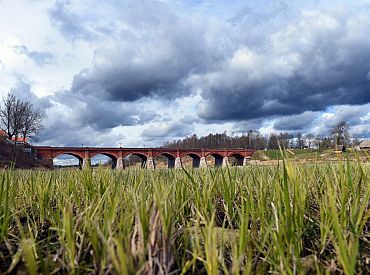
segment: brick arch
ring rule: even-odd
[[[186,152],[181,154],[180,157],[182,158],[186,156],[189,156],[193,158],[196,157],[200,158],[202,157],[201,153],[193,152],[189,151],[191,152]]]
[[[227,157],[239,157],[244,158],[245,156],[245,154],[241,152],[228,152]]]
[[[66,151],[67,152],[61,151],[59,152],[55,152],[53,153],[51,158],[53,159],[58,157],[62,155],[69,155],[75,157],[80,160],[83,160],[84,159],[84,155],[79,153],[74,152],[70,152]]]
[[[129,156],[132,155],[137,156],[143,160],[145,161],[146,159],[147,161],[148,155],[144,154],[146,153],[141,152],[137,152],[133,151],[134,152],[128,152],[124,154],[123,155],[122,157],[124,158]]]
[[[205,155],[205,157],[212,156],[216,158],[216,157],[220,157],[223,158],[224,156],[224,154],[219,152],[207,152]]]
[[[228,161],[229,165],[236,166],[243,166],[244,162],[244,159],[246,154],[242,152],[231,152],[227,154],[228,158],[232,157],[235,159],[232,161],[230,160]]]
[[[168,152],[164,151],[165,152],[157,152],[153,154],[153,158],[157,157],[158,156],[162,156],[160,155],[164,156],[168,158],[175,158],[177,157],[175,153]]]
[[[90,154],[90,158],[92,158],[100,154],[101,155],[107,156],[108,157],[112,160],[117,160],[118,158],[118,154],[110,153],[111,152],[107,152],[101,151],[103,152],[97,151],[99,152],[94,152]]]
[[[153,155],[153,160],[156,157],[160,156],[164,156],[167,160],[167,167],[170,168],[174,168],[175,166],[176,155],[175,153],[163,152],[158,152],[154,154]]]
[[[224,155],[226,155],[222,152],[217,152],[218,151],[214,152],[208,152],[204,155],[207,157],[210,156],[214,157],[215,165],[215,167],[221,167],[223,163]]]

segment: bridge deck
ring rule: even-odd
[[[169,167],[181,167],[181,159],[186,156],[193,158],[193,167],[205,165],[207,156],[213,156],[217,166],[226,165],[228,164],[228,157],[236,157],[238,165],[244,164],[253,154],[255,151],[254,149],[234,148],[224,148],[220,149],[202,148],[185,149],[177,148],[135,148],[99,147],[62,147],[40,146],[35,146],[37,158],[51,161],[60,155],[65,154],[72,155],[79,159],[81,163],[89,163],[91,158],[99,154],[105,155],[111,158],[113,162],[117,164],[117,167],[123,167],[123,159],[131,155],[135,155],[141,158],[146,165],[154,168],[154,158],[161,155],[167,158]]]

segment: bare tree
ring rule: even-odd
[[[38,134],[41,129],[43,128],[42,123],[43,117],[42,113],[38,110],[34,109],[33,105],[29,102],[24,102],[22,110],[23,110],[21,118],[21,134],[23,138],[24,139],[33,137]]]
[[[33,134],[37,134],[42,127],[42,122],[43,116],[41,112],[34,109],[33,105],[29,102],[23,102],[12,94],[8,93],[8,95],[3,98],[3,103],[0,109],[1,128],[5,131],[9,139],[21,137],[26,138],[32,137]]]
[[[6,133],[9,139],[11,139],[18,136],[20,132],[21,126],[21,120],[22,106],[22,102],[13,95],[9,93],[8,94],[7,96],[3,98],[3,106],[1,106],[0,112],[0,116],[2,124],[2,128]]]
[[[269,137],[268,144],[268,149],[279,149],[279,143],[278,136],[276,134],[272,133]]]
[[[349,125],[346,121],[342,121],[335,125],[331,131],[331,134],[333,138],[335,143],[334,145],[345,144],[347,144],[349,140],[350,136],[349,129]]]
[[[290,148],[289,147],[290,140],[294,137],[292,135],[286,132],[284,133],[280,133],[278,138],[281,145],[284,149]]]
[[[312,149],[311,148],[311,146],[314,139],[314,135],[310,133],[308,134],[306,134],[306,138],[308,141],[308,148]]]
[[[298,132],[296,136],[297,140],[297,148],[299,149],[303,149],[305,146],[305,139],[304,141],[302,133]]]

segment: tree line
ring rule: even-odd
[[[25,140],[28,138],[35,138],[36,136],[42,128],[43,114],[33,106],[33,104],[27,101],[23,101],[18,98],[14,95],[9,92],[3,99],[0,108],[0,115],[1,129],[5,131],[8,139],[14,139],[22,138]]]
[[[338,144],[347,146],[360,141],[350,138],[349,126],[347,122],[342,121],[332,128],[328,136],[314,135],[309,133],[305,135],[299,132],[295,134],[286,132],[276,133],[272,133],[268,135],[264,135],[255,130],[250,130],[238,136],[228,135],[226,132],[222,133],[210,134],[206,136],[199,137],[195,134],[182,139],[165,142],[163,147],[172,148],[181,148],[185,149],[198,148],[248,148],[260,150],[267,149],[279,149],[279,147],[293,149],[315,148],[322,149],[333,148]]]

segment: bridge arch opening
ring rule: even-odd
[[[145,168],[147,161],[147,156],[141,153],[132,153],[125,156],[124,157],[124,166],[128,168]]]
[[[175,167],[175,163],[176,157],[173,155],[169,153],[164,152],[164,153],[157,154],[154,158],[155,167],[160,169],[161,168],[173,168]]]
[[[216,167],[221,167],[223,162],[223,156],[221,154],[215,153],[210,153],[206,158],[208,165]]]
[[[185,167],[194,168],[198,168],[200,167],[200,163],[201,157],[198,155],[194,153],[186,153],[182,158],[182,165]]]
[[[90,158],[92,168],[93,167],[102,166],[110,167],[113,169],[116,167],[117,163],[117,158],[113,155],[106,153],[100,153],[100,152],[91,156],[91,160]]]
[[[53,167],[56,168],[77,168],[81,169],[82,168],[83,160],[80,156],[72,153],[64,153],[56,155],[53,159]]]
[[[230,166],[243,166],[244,156],[240,154],[236,153],[233,153],[228,156],[229,161],[228,159],[228,161]]]

